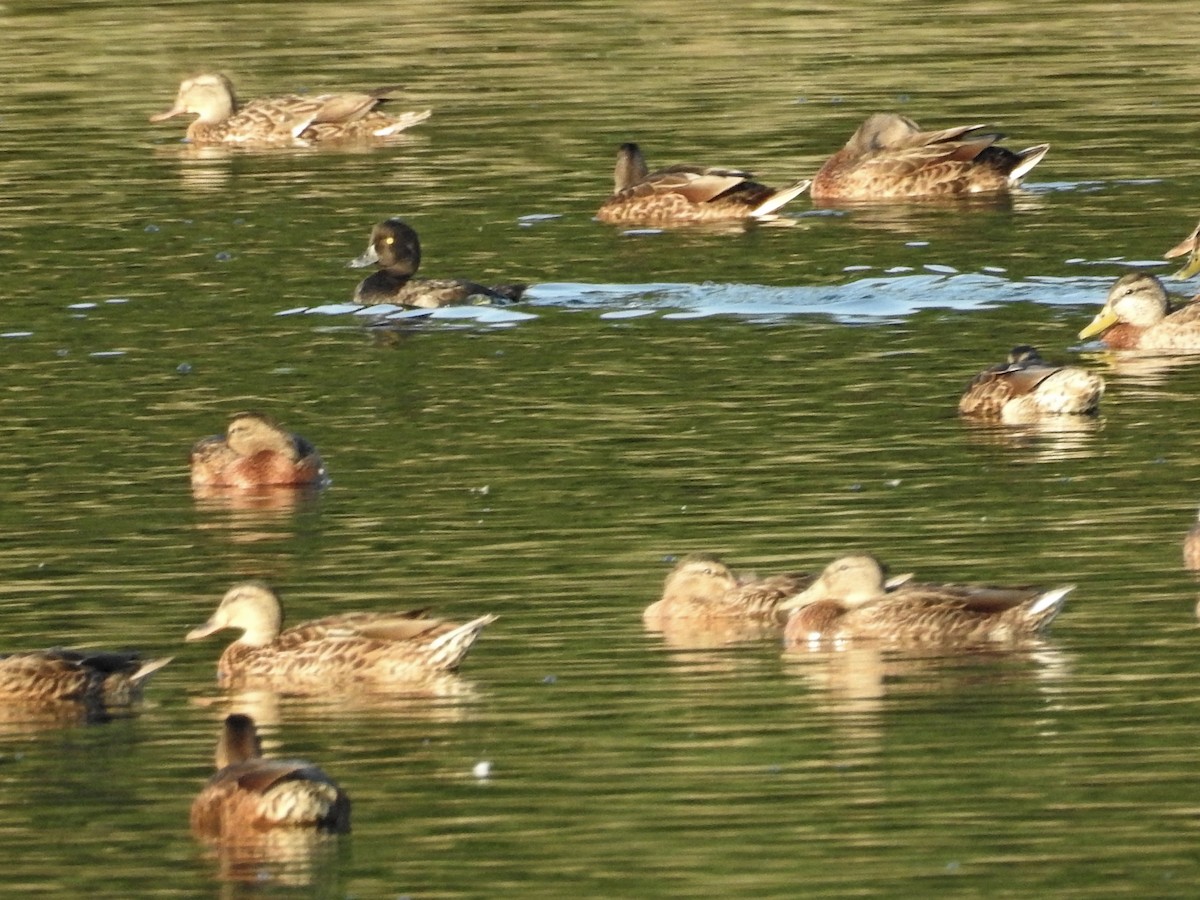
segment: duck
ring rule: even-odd
[[[226,628],[242,630],[242,635],[224,650],[218,664],[218,681],[223,685],[263,682],[275,683],[300,692],[323,691],[333,685],[421,688],[422,683],[433,684],[445,673],[456,671],[484,627],[497,619],[489,613],[460,625],[429,617],[426,608],[400,613],[347,613],[305,622],[283,630],[283,609],[278,593],[264,581],[245,581],[229,587],[211,618],[185,635],[188,641],[200,640]]]
[[[819,646],[822,642],[859,639],[901,646],[920,645],[963,646],[1015,643],[1038,636],[1058,614],[1074,585],[1050,588],[904,582],[890,587],[883,564],[872,554],[850,554],[832,561],[806,589],[780,605],[791,612],[783,633],[786,647]]]
[[[390,218],[372,227],[366,252],[348,263],[351,268],[362,268],[373,264],[379,266],[376,272],[358,284],[353,296],[355,302],[365,304],[391,304],[408,307],[430,309],[479,301],[504,304],[519,301],[528,287],[524,284],[508,284],[489,287],[462,279],[427,279],[414,277],[421,263],[421,250],[418,235],[412,227],[399,218]]]
[[[961,415],[1013,423],[1036,421],[1040,416],[1066,414],[1083,415],[1096,413],[1105,388],[1104,379],[1080,367],[1054,365],[1045,361],[1037,349],[1029,345],[1018,345],[1010,351],[1007,361],[990,367],[974,377],[960,398],[958,410]]]
[[[779,603],[809,586],[814,576],[804,573],[787,573],[760,579],[742,578],[715,556],[698,552],[681,558],[665,579],[662,597],[644,609],[643,620],[651,628],[661,628],[664,623],[676,620],[704,621],[709,620],[744,619],[782,626],[786,617],[779,608]]]
[[[190,451],[190,475],[193,488],[226,487],[241,489],[280,486],[322,485],[327,479],[325,466],[316,448],[301,436],[286,431],[271,416],[255,411],[243,411],[232,416],[224,434],[206,437],[195,443]]]
[[[733,222],[767,218],[808,188],[810,181],[802,180],[779,190],[754,182],[751,173],[739,170],[688,165],[676,165],[650,172],[642,151],[637,143],[626,143],[619,146],[614,176],[614,192],[600,207],[596,215],[599,221],[612,224],[638,224],[656,226],[698,223]]]
[[[351,803],[348,796],[329,775],[311,763],[302,760],[264,759],[255,722],[249,715],[231,714],[225,718],[215,753],[217,771],[209,779],[193,801],[190,812],[190,825],[194,835],[202,839],[219,841],[242,838],[249,834],[276,828],[299,828],[334,833],[350,832]]]
[[[911,118],[893,113],[876,113],[866,118],[843,147],[826,160],[812,180],[811,193],[814,201],[870,201],[954,197],[1004,193],[1016,186],[1047,154],[1050,144],[1039,144],[1017,152],[995,145],[1004,136],[990,130],[986,124],[960,126],[924,133]]]
[[[1145,272],[1130,272],[1120,277],[1109,291],[1103,308],[1079,334],[1080,340],[1098,336],[1109,348],[1185,352],[1200,351],[1200,303],[1191,302],[1172,312],[1170,299],[1161,281],[1155,275]]]
[[[1194,571],[1200,571],[1200,514],[1186,534],[1183,543],[1183,556],[1185,568]]]
[[[145,684],[151,675],[169,663],[172,657],[145,660],[135,651],[113,651],[52,648],[44,650],[19,652],[0,656],[0,701],[35,702],[72,702],[97,706],[127,706],[140,698]]]
[[[187,127],[186,140],[196,145],[233,144],[248,147],[302,146],[314,144],[387,139],[429,118],[431,111],[406,112],[393,117],[375,108],[391,99],[400,88],[391,85],[366,92],[343,92],[309,96],[289,95],[254,100],[244,105],[239,104],[232,81],[221,73],[205,73],[183,80],[172,108],[149,117],[151,122],[157,123],[181,114],[194,114],[198,117]]]
[[[1176,272],[1173,277],[1178,280],[1185,280],[1200,272],[1200,224],[1198,224],[1187,237],[1164,254],[1164,258],[1170,259],[1187,254],[1188,258],[1183,268]]]

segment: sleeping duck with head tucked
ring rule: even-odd
[[[960,197],[1005,193],[1013,188],[1038,164],[1049,150],[1049,144],[1040,144],[1015,152],[995,144],[1004,136],[981,124],[954,127],[925,133],[911,118],[891,113],[877,113],[865,119],[844,146],[824,163],[813,179],[811,191],[814,201],[882,201]]]
[[[649,627],[658,627],[672,620],[690,620],[697,621],[731,619],[755,620],[780,627],[785,619],[778,605],[809,585],[813,576],[803,573],[788,573],[761,579],[741,578],[717,558],[708,554],[690,554],[679,561],[665,579],[662,597],[646,608],[642,617]]]
[[[224,434],[203,438],[194,445],[190,454],[191,484],[195,487],[251,488],[277,486],[321,485],[326,479],[325,467],[315,447],[302,437],[285,430],[270,417],[259,412],[247,411],[233,415]]]
[[[619,147],[614,176],[614,192],[601,206],[595,216],[599,221],[614,224],[636,224],[659,226],[742,221],[767,218],[809,187],[810,181],[803,180],[785,188],[777,190],[754,181],[750,173],[739,170],[679,164],[650,172],[639,145],[627,142]]]
[[[248,581],[231,586],[208,621],[187,633],[186,640],[199,640],[225,629],[241,630],[242,634],[223,651],[217,667],[220,684],[270,683],[297,692],[323,691],[334,686],[418,690],[439,683],[443,674],[456,671],[484,627],[497,619],[494,615],[484,615],[460,625],[427,616],[425,609],[399,613],[348,613],[321,618],[283,629],[283,610],[278,594],[263,581]]]
[[[1051,589],[963,584],[902,583],[890,588],[883,565],[870,554],[854,554],[832,561],[808,588],[783,603],[782,608],[792,611],[784,632],[786,647],[819,646],[828,641],[865,640],[892,646],[929,646],[962,647],[1013,644],[1035,637],[1057,616],[1074,585]]]
[[[974,377],[960,399],[958,409],[961,415],[1013,424],[1037,421],[1043,416],[1058,415],[1082,415],[1094,413],[1104,392],[1104,380],[1099,376],[1079,367],[1053,365],[1043,360],[1036,348],[1028,345],[1017,345],[1009,354],[1007,362],[992,366]]]
[[[1154,275],[1141,271],[1128,273],[1117,280],[1109,291],[1103,308],[1079,334],[1080,339],[1097,337],[1112,349],[1132,349],[1183,353],[1200,352],[1200,303],[1193,301],[1173,310],[1170,299],[1161,281]]]
[[[248,715],[234,714],[226,717],[216,750],[216,771],[193,801],[190,814],[191,829],[197,837],[208,840],[237,841],[271,829],[294,828],[342,834],[350,830],[350,800],[344,791],[321,769],[304,760],[264,758],[255,723]]]
[[[400,89],[391,86],[360,93],[348,92],[306,96],[290,95],[254,100],[244,105],[239,104],[231,81],[225,75],[209,73],[186,79],[181,83],[174,105],[170,109],[150,117],[150,122],[159,122],[178,115],[191,114],[197,116],[187,127],[187,140],[194,144],[232,144],[250,148],[326,144],[337,142],[385,140],[428,118],[431,111],[407,112],[392,117],[376,108],[393,97]]]
[[[520,283],[486,286],[464,279],[428,279],[415,277],[421,263],[421,246],[416,231],[400,218],[391,218],[374,226],[369,239],[367,250],[348,264],[353,269],[376,265],[378,270],[358,284],[353,296],[355,302],[366,304],[394,304],[400,306],[432,309],[447,306],[474,303],[506,304],[520,300],[528,286]]]

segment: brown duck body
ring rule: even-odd
[[[267,682],[302,691],[325,690],[334,685],[393,686],[416,689],[458,668],[483,628],[496,618],[488,614],[461,625],[427,617],[426,609],[400,613],[350,613],[309,621],[281,631],[282,612],[277,594],[263,582],[246,582],[231,587],[209,621],[188,634],[187,640],[200,639],[227,627],[244,629],[242,637],[225,648],[217,667],[221,684]]]
[[[791,599],[786,605],[794,609],[785,629],[786,646],[809,646],[827,641],[866,640],[900,646],[963,646],[1014,643],[1036,636],[1055,618],[1072,586],[1048,590],[1034,587],[1002,587],[985,585],[904,583],[890,590],[885,586],[882,567],[875,558],[863,555],[836,559],[815,581],[812,587]]]
[[[626,143],[619,148],[614,178],[614,193],[600,207],[596,215],[600,221],[612,224],[638,224],[654,226],[743,221],[768,216],[805,190],[810,182],[805,180],[779,190],[753,181],[750,173],[732,169],[683,165],[676,165],[650,172],[638,144]]]
[[[1200,303],[1193,301],[1172,312],[1170,299],[1160,280],[1154,275],[1143,272],[1132,272],[1123,276],[1114,283],[1101,310],[1079,334],[1080,339],[1098,336],[1106,345],[1114,349],[1132,349],[1187,353],[1200,351]]]
[[[958,409],[961,415],[1013,423],[1035,421],[1043,415],[1088,414],[1096,412],[1104,390],[1104,383],[1101,377],[1078,367],[1054,366],[1044,361],[1033,346],[1021,345],[1011,351],[1007,362],[990,367],[979,374],[970,382],[960,399]]]
[[[1042,144],[1017,152],[994,145],[1003,136],[986,130],[986,125],[961,126],[925,133],[908,117],[883,112],[871,116],[856,130],[847,143],[824,163],[813,180],[811,191],[814,201],[864,201],[952,197],[1005,192],[1017,184],[1045,155],[1050,145]]]
[[[298,760],[263,759],[253,720],[246,716],[232,715],[227,718],[217,752],[217,771],[208,781],[193,802],[190,814],[190,824],[194,834],[204,839],[227,841],[275,828],[299,828],[341,833],[350,831],[350,802],[348,797],[328,775],[310,763]]]
[[[149,676],[169,662],[170,658],[143,661],[139,654],[133,651],[86,651],[55,648],[0,656],[0,699],[28,702],[50,702],[67,701],[108,706],[128,704],[138,699]]]
[[[428,118],[431,111],[407,112],[393,117],[375,108],[387,100],[397,88],[387,87],[367,92],[345,92],[310,96],[290,95],[255,100],[243,105],[238,104],[232,83],[224,75],[206,74],[183,80],[173,108],[150,118],[154,122],[191,112],[199,117],[188,126],[186,139],[197,144],[233,144],[250,147],[292,146],[343,141],[379,140],[389,138]]]
[[[653,627],[672,620],[689,620],[695,622],[723,620],[752,620],[776,626],[783,625],[785,614],[778,608],[783,601],[809,586],[815,576],[802,573],[786,573],[762,579],[740,579],[731,569],[714,557],[695,553],[680,560],[666,579],[662,598],[648,606],[643,615],[644,621]]]
[[[315,447],[304,438],[284,430],[268,416],[253,412],[243,412],[232,417],[225,434],[203,438],[193,446],[190,456],[191,484],[197,487],[223,487],[246,488],[319,484],[325,480],[326,474],[323,462]]]

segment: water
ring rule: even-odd
[[[402,14],[380,5],[163,3],[151,9],[84,3],[5,6],[3,186],[0,435],[0,601],[8,648],[132,645],[176,660],[155,678],[140,714],[93,727],[6,710],[0,724],[5,891],[47,895],[565,896],[1190,895],[1196,878],[1194,583],[1180,568],[1180,539],[1194,517],[1196,468],[1188,408],[1200,385],[1195,362],[1116,359],[1074,338],[1126,265],[1151,265],[1194,224],[1200,171],[1191,149],[1199,28],[1173,4],[919,5],[700,4],[407,4]],[[643,632],[639,618],[676,554],[705,549],[758,572],[818,567],[845,549],[868,549],[919,577],[1078,585],[1049,639],[1028,653],[948,657],[782,654],[774,644],[685,652]],[[616,144],[634,138],[657,161],[745,166],[776,185],[812,172],[870,111],[901,110],[929,127],[994,120],[1015,145],[1054,144],[1023,194],[1000,206],[814,210],[798,201],[781,227],[629,234],[590,220],[609,188]],[[181,643],[235,579],[264,576],[281,587],[293,622],[342,610],[431,606],[453,618],[499,613],[467,661],[459,693],[436,701],[227,696],[214,685],[220,642]],[[170,104],[179,79],[202,68],[228,71],[245,96],[402,82],[432,117],[395,146],[369,153],[196,153],[178,143],[183,124],[145,122]],[[316,847],[273,847],[268,860],[213,856],[187,834],[187,807],[208,772],[219,719],[233,707],[258,717],[272,753],[316,760],[353,796],[354,834]],[[321,448],[334,483],[320,495],[255,505],[194,500],[185,473],[188,446],[243,407],[267,409]],[[509,311],[460,310],[378,326],[341,309],[360,273],[345,269],[377,219],[399,214],[421,231],[428,274],[533,282],[529,302]],[[1017,342],[1100,369],[1109,381],[1101,418],[1074,430],[976,428],[953,415],[960,387]]]

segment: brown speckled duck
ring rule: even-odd
[[[1109,291],[1103,308],[1079,334],[1080,339],[1098,337],[1111,348],[1182,352],[1200,352],[1200,303],[1191,302],[1172,312],[1169,296],[1158,277],[1145,272],[1130,272],[1118,279]]]
[[[987,124],[962,126],[924,133],[914,121],[898,114],[880,113],[869,116],[845,144],[824,163],[813,180],[811,192],[815,201],[865,201],[952,197],[1005,192],[1016,185],[1046,154],[1050,145],[1041,144],[1016,152],[994,145],[1003,135],[986,130]]]
[[[8,700],[34,703],[67,701],[100,706],[126,705],[138,699],[146,680],[155,672],[171,661],[170,657],[143,661],[135,651],[94,651],[54,648],[46,650],[21,652],[0,656],[0,701]]]
[[[600,221],[615,224],[638,224],[656,226],[698,223],[733,222],[768,217],[807,188],[811,182],[804,180],[779,190],[754,182],[750,173],[737,170],[676,164],[650,173],[639,145],[627,142],[619,148],[614,177],[614,193],[601,205],[596,216]]]
[[[790,647],[819,645],[823,642],[850,639],[868,640],[893,645],[932,645],[963,646],[1014,643],[1031,638],[1046,628],[1059,612],[1073,585],[1048,590],[1032,587],[1002,587],[981,585],[906,583],[889,589],[882,564],[870,554],[844,556],[830,563],[809,588],[782,604],[793,611],[785,629],[785,644]]]
[[[220,683],[272,682],[296,691],[324,690],[334,685],[416,689],[459,667],[481,630],[497,618],[486,614],[461,625],[426,617],[426,609],[402,613],[348,613],[310,621],[282,630],[283,613],[278,594],[265,582],[249,581],[231,586],[208,621],[187,634],[187,641],[200,639],[227,628],[240,629],[244,633],[224,650],[217,668]]]
[[[802,590],[812,582],[813,576],[802,573],[788,573],[761,579],[740,579],[730,568],[715,557],[707,554],[691,554],[680,560],[665,579],[662,598],[648,606],[643,615],[644,622],[651,628],[660,628],[664,622],[683,619],[697,621],[727,619],[755,620],[777,626],[782,625],[785,617],[778,607],[781,602]]]
[[[362,93],[338,93],[309,96],[290,95],[251,101],[243,106],[238,103],[232,83],[225,75],[209,73],[186,79],[181,83],[174,105],[167,111],[151,116],[150,122],[158,122],[182,114],[194,114],[198,117],[187,127],[187,140],[195,144],[234,144],[246,147],[277,147],[348,141],[383,140],[427,119],[431,111],[407,112],[394,117],[375,109],[399,89],[391,86]]]
[[[1035,421],[1045,415],[1095,413],[1104,391],[1104,382],[1101,377],[1078,367],[1053,365],[1043,360],[1036,349],[1028,345],[1019,345],[1010,352],[1007,362],[990,367],[979,374],[971,381],[960,399],[958,410],[961,415],[1016,423]]]
[[[297,828],[342,833],[350,831],[350,799],[324,771],[302,760],[279,760],[263,758],[254,721],[249,716],[234,714],[226,718],[216,751],[217,772],[210,778],[193,802],[190,814],[192,832],[201,839],[222,841],[237,840],[257,832],[277,828]]]
[[[303,438],[285,430],[269,416],[256,412],[248,411],[235,414],[231,419],[224,434],[203,438],[193,446],[190,456],[191,484],[196,487],[253,488],[271,486],[321,485],[326,479],[326,472],[320,456],[315,447]]]
[[[357,302],[367,304],[390,304],[418,308],[433,308],[477,302],[503,304],[519,301],[527,288],[526,284],[511,284],[488,287],[463,279],[430,279],[414,277],[421,264],[421,249],[417,232],[401,219],[392,218],[373,226],[366,251],[347,265],[356,269],[377,264],[378,270],[357,285],[353,298]]]

